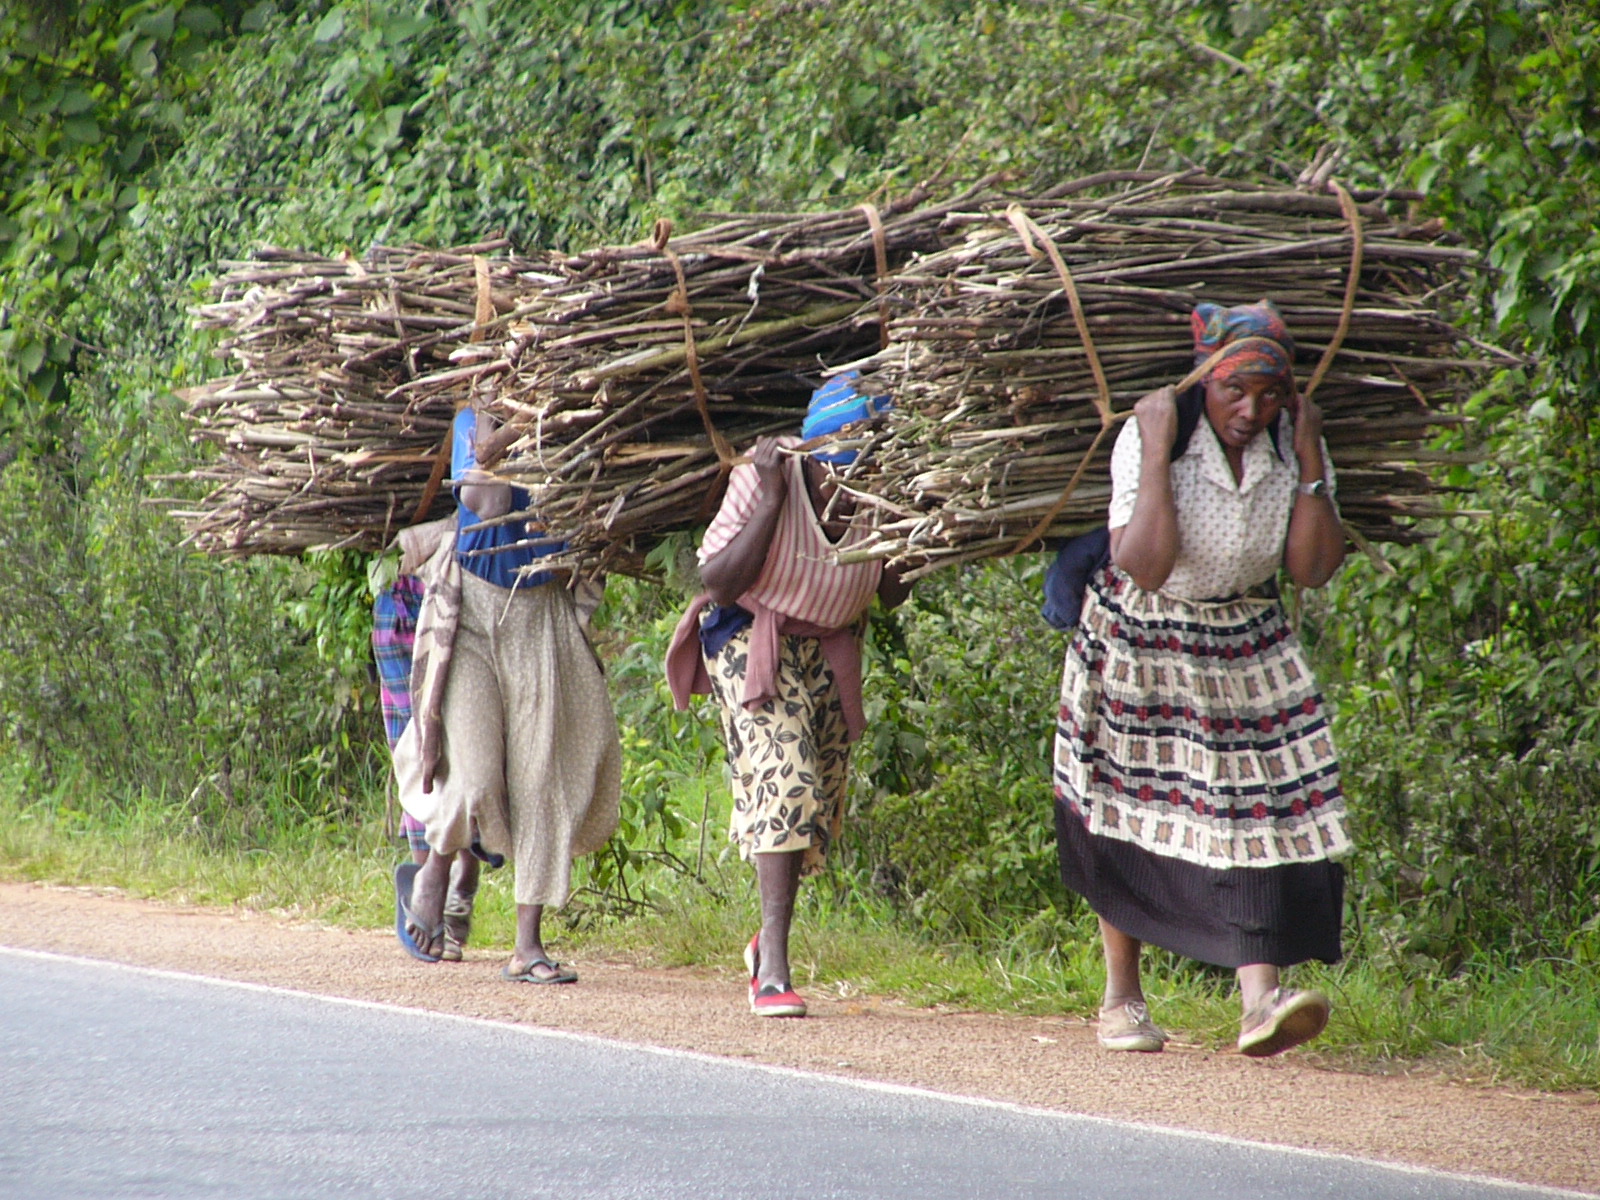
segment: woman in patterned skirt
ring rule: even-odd
[[[730,835],[757,871],[763,926],[746,947],[751,1009],[758,1016],[803,1016],[807,1008],[791,982],[787,942],[800,878],[820,869],[840,829],[846,796],[850,744],[862,733],[861,642],[866,610],[875,594],[890,608],[904,599],[910,588],[876,560],[841,565],[836,556],[867,536],[844,496],[837,496],[827,464],[849,462],[854,451],[794,453],[800,438],[763,438],[730,477],[726,496],[699,549],[705,593],[694,600],[680,622],[666,663],[677,707],[686,707],[691,692],[713,693],[721,714],[735,798]],[[816,392],[801,431],[806,440],[830,435],[881,410],[880,402],[855,394],[849,373]],[[702,624],[700,616],[708,601],[717,605]]]
[[[1084,896],[1099,916],[1108,971],[1098,1037],[1108,1050],[1158,1051],[1167,1037],[1151,1020],[1140,985],[1139,958],[1143,941],[1237,971],[1243,1010],[1238,1048],[1248,1056],[1272,1055],[1315,1036],[1326,1024],[1330,1005],[1321,993],[1280,988],[1279,969],[1308,959],[1339,960],[1344,871],[1335,859],[1351,848],[1327,710],[1275,591],[1279,567],[1300,587],[1321,587],[1344,560],[1344,542],[1318,407],[1294,389],[1292,341],[1275,306],[1263,301],[1230,309],[1202,303],[1193,316],[1197,363],[1225,348],[1203,387],[1203,416],[1186,450],[1173,461],[1178,399],[1170,387],[1142,397],[1114,447],[1109,521],[1112,562],[1092,575],[1065,660],[1054,765],[1060,867],[1066,887]]]

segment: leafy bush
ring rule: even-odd
[[[1600,540],[1594,520],[1596,453],[1591,420],[1574,406],[1561,416],[1546,402],[1532,419],[1518,401],[1529,381],[1510,375],[1478,399],[1479,435],[1493,455],[1461,473],[1484,516],[1447,525],[1427,544],[1390,552],[1397,574],[1383,577],[1360,562],[1349,569],[1331,597],[1329,661],[1339,703],[1339,735],[1367,854],[1358,875],[1363,902],[1405,948],[1449,964],[1496,947],[1523,953],[1562,954],[1573,931],[1600,917],[1600,769],[1600,586],[1593,571]]]
[[[1009,937],[1015,926],[1065,904],[1056,871],[1050,767],[1063,640],[1039,616],[1044,561],[1036,556],[937,576],[919,584],[900,611],[875,615],[869,645],[867,709],[871,726],[854,759],[856,793],[845,862],[879,891],[902,902],[918,925],[940,934],[976,938]]]
[[[0,750],[30,763],[29,789],[44,792],[66,777],[87,776],[83,804],[143,793],[166,797],[178,818],[200,829],[249,836],[264,823],[349,820],[367,779],[375,695],[333,672],[286,615],[301,584],[290,564],[201,562],[175,545],[164,518],[142,505],[124,481],[85,474],[64,480],[28,457],[0,472],[0,590],[8,599],[0,625]]]

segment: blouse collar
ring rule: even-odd
[[[1198,446],[1201,471],[1204,478],[1231,493],[1246,495],[1273,473],[1275,466],[1283,462],[1280,443],[1283,437],[1293,435],[1286,427],[1288,422],[1287,414],[1280,414],[1276,427],[1264,431],[1251,440],[1244,449],[1242,478],[1236,481],[1225,451],[1210,422],[1202,415],[1194,440]]]

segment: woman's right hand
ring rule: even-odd
[[[771,436],[758,439],[750,455],[750,461],[756,472],[760,484],[762,496],[772,502],[780,505],[786,496],[788,481],[778,440]]]
[[[1140,587],[1151,592],[1162,587],[1176,562],[1179,540],[1177,513],[1171,486],[1170,456],[1177,434],[1176,390],[1168,385],[1140,398],[1133,409],[1141,442],[1138,490],[1128,524],[1111,531],[1112,560]]]
[[[1141,443],[1146,453],[1159,453],[1165,462],[1176,441],[1178,421],[1175,387],[1165,386],[1143,396],[1134,406],[1133,413],[1138,423]]]
[[[701,565],[701,581],[714,602],[721,605],[732,605],[757,582],[763,570],[779,520],[787,503],[788,471],[778,440],[772,437],[758,439],[745,461],[756,471],[760,494],[744,525],[720,551]]]

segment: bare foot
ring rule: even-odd
[[[440,955],[444,945],[443,915],[453,856],[430,853],[428,860],[417,873],[414,880],[409,908],[412,919],[407,924],[407,929],[419,948],[428,954]]]
[[[450,881],[442,914],[444,928],[442,954],[444,961],[457,962],[462,961],[472,925],[472,914],[479,881],[479,862],[471,854],[458,853],[451,872]]]

